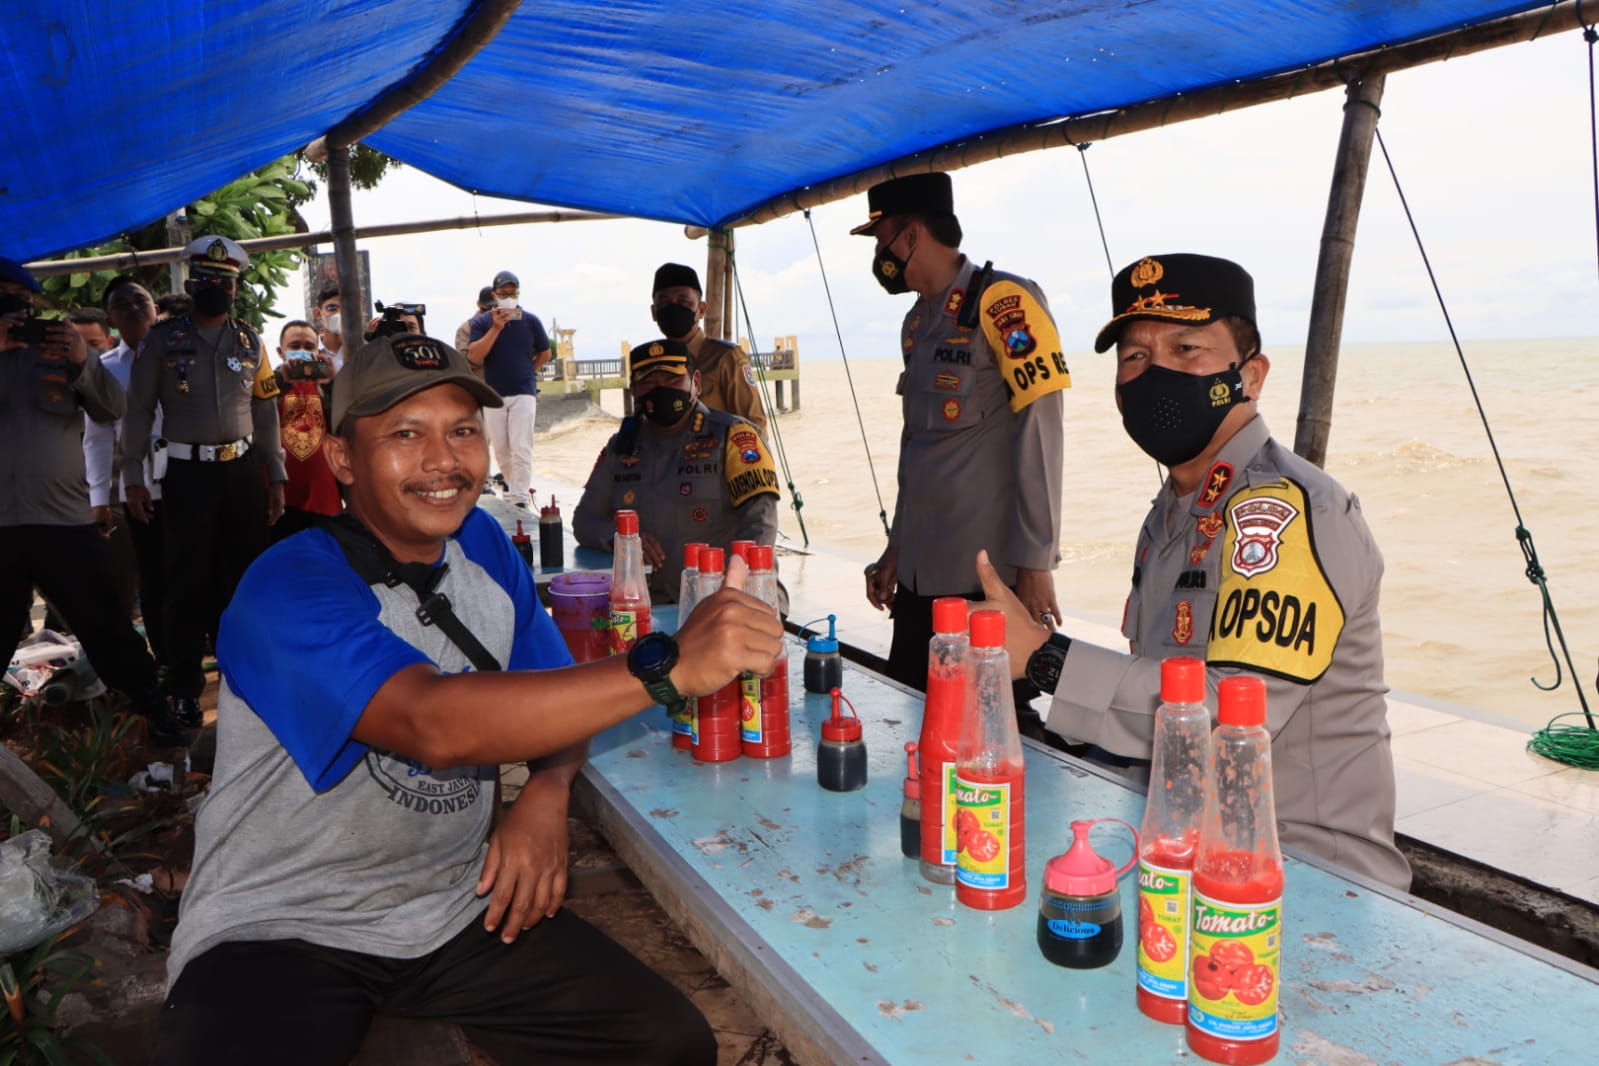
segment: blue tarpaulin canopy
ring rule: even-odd
[[[928,148],[1020,123],[1082,115],[1261,77],[1550,5],[1548,0],[948,0],[808,0],[803,4],[723,0],[544,0],[523,5],[493,41],[440,90],[365,142],[458,187],[496,196],[701,225],[733,219],[776,195]],[[0,92],[15,103],[0,132],[6,162],[0,181],[0,254],[30,260],[77,248],[138,227],[316,138],[410,77],[457,34],[476,6],[462,0],[33,0],[8,6],[0,27]]]

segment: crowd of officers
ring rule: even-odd
[[[0,548],[15,563],[0,582],[0,629],[17,643],[32,635],[30,611],[36,591],[47,604],[46,626],[74,634],[101,677],[147,720],[152,743],[178,745],[202,724],[203,669],[223,611],[246,568],[271,543],[324,524],[344,510],[340,487],[322,451],[330,426],[331,386],[352,346],[341,330],[342,297],[336,285],[324,285],[309,317],[281,324],[271,359],[267,340],[232,312],[248,253],[228,237],[200,237],[185,249],[190,274],[182,292],[155,297],[134,275],[119,275],[103,291],[100,307],[75,308],[61,322],[37,317],[38,280],[20,264],[0,258],[0,347],[17,355],[0,361],[0,415],[11,441],[0,461]],[[703,296],[693,268],[666,263],[656,275],[651,306],[674,356],[635,367],[636,398],[664,385],[690,398],[672,421],[628,419],[620,436],[653,456],[666,428],[679,428],[690,452],[732,456],[727,478],[693,478],[695,495],[634,482],[615,494],[644,515],[651,558],[712,526],[770,545],[776,537],[776,480],[764,441],[765,420],[746,353],[702,333]],[[456,331],[457,349],[507,403],[485,422],[507,502],[531,506],[533,415],[539,373],[552,354],[540,319],[519,305],[519,279],[503,269],[478,294],[477,312]],[[400,304],[369,323],[367,332],[424,332],[420,306]],[[609,546],[609,510],[603,526],[588,542]],[[715,445],[701,428],[713,410]]]

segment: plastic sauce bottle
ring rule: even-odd
[[[997,910],[1014,906],[1025,900],[1025,770],[1012,693],[1009,660],[1004,648],[1005,625],[1003,612],[982,609],[970,615],[969,711],[963,722],[956,763],[957,810],[956,815],[957,853],[956,896],[961,903],[978,909]]]
[[[620,510],[616,512],[616,533],[613,549],[613,576],[610,594],[610,647],[613,654],[626,654],[638,638],[651,632],[651,607],[643,569],[642,548],[636,511]]]
[[[518,519],[516,523],[516,531],[511,538],[514,547],[530,568],[534,565],[531,543],[531,539],[524,531],[522,520]]]
[[[1222,679],[1218,692],[1218,725],[1212,737],[1207,796],[1194,865],[1187,1045],[1203,1058],[1230,1066],[1254,1066],[1275,1056],[1280,1040],[1278,1013],[1282,931],[1283,869],[1276,828],[1264,681],[1252,675]]]
[[[1137,980],[1137,1005],[1144,1014],[1158,1021],[1180,1025],[1186,1021],[1192,871],[1204,807],[1210,738],[1210,716],[1205,704],[1205,663],[1195,658],[1166,658],[1161,665],[1161,702],[1155,716],[1149,789],[1140,837]]]
[[[677,604],[679,630],[688,619],[698,598],[699,557],[701,550],[707,546],[702,542],[691,542],[684,545],[683,564]],[[689,697],[680,713],[672,717],[672,747],[685,750],[692,748],[696,699]]]
[[[705,762],[723,762],[735,759],[741,754],[739,713],[740,693],[740,678],[736,678],[709,695],[697,698],[691,736],[691,750],[695,759]],[[722,549],[706,547],[699,552],[698,604],[716,593],[723,586],[725,553]]]
[[[836,615],[829,614],[826,618],[829,624],[827,637],[816,635],[808,637],[803,665],[804,688],[808,693],[825,694],[842,686],[843,676],[842,665],[836,633]],[[806,624],[805,629],[819,621]]]
[[[740,728],[743,755],[755,758],[774,758],[789,754],[792,746],[790,737],[787,641],[770,674],[763,676],[747,674],[741,679]],[[754,545],[749,549],[747,560],[752,570],[745,590],[767,604],[775,614],[780,613],[776,574],[773,568],[773,550],[770,546]]]
[[[564,568],[564,532],[557,500],[552,496],[550,504],[541,509],[539,523],[539,565],[542,570],[555,570]]]
[[[921,790],[925,800],[921,829],[920,870],[925,879],[945,885],[955,882],[957,855],[955,767],[966,706],[970,643],[966,632],[969,602],[961,597],[940,597],[932,604],[933,634],[930,644],[923,719],[918,743],[921,771]]]
[[[921,840],[920,834],[921,812],[919,771],[917,754],[918,744],[914,742],[906,742],[905,747],[907,758],[907,773],[903,783],[903,797],[900,815],[900,832],[902,853],[906,858],[919,859]]]
[[[1051,963],[1068,968],[1089,969],[1107,965],[1116,959],[1124,939],[1118,879],[1130,870],[1138,858],[1137,835],[1134,831],[1132,855],[1121,868],[1094,852],[1088,836],[1093,826],[1105,821],[1132,827],[1118,819],[1075,820],[1071,824],[1074,840],[1068,851],[1051,859],[1046,865],[1036,936],[1041,952]]]
[[[843,697],[840,689],[836,688],[831,691],[832,701],[832,716],[821,724],[821,737],[816,756],[818,784],[831,791],[844,792],[858,790],[866,785],[868,773],[867,753],[862,735],[862,726],[852,703]],[[850,707],[851,718],[842,717],[840,706],[841,701]]]

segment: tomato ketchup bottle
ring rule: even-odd
[[[964,716],[956,763],[957,901],[977,909],[998,910],[1016,906],[1026,898],[1024,761],[1014,708],[1009,659],[1004,647],[1006,625],[1002,611],[982,609],[970,615],[970,666],[967,683],[969,712]]]
[[[613,574],[610,595],[610,647],[613,654],[626,654],[638,639],[651,631],[651,606],[643,569],[642,545],[639,534],[638,515],[632,510],[620,510],[615,513],[616,533],[613,544]]]
[[[741,679],[740,726],[743,755],[755,758],[776,758],[789,754],[792,748],[790,731],[787,641],[770,674],[764,675],[746,674]],[[779,597],[773,550],[770,546],[752,545],[747,550],[746,560],[751,570],[746,591],[767,604],[775,614],[779,614]]]
[[[1277,838],[1264,681],[1252,675],[1222,679],[1218,691],[1218,725],[1212,737],[1206,802],[1194,862],[1187,1028],[1187,1045],[1205,1059],[1234,1066],[1254,1066],[1275,1056],[1280,1042],[1278,1014],[1282,929],[1283,866]]]
[[[1149,790],[1140,834],[1137,978],[1137,1005],[1145,1015],[1168,1024],[1183,1025],[1187,1016],[1188,940],[1193,863],[1204,807],[1210,736],[1210,716],[1205,704],[1205,662],[1194,658],[1167,658],[1161,664],[1161,703],[1155,715]]]
[[[967,632],[969,602],[961,597],[941,597],[932,601],[933,636],[930,642],[924,713],[918,744],[921,794],[920,872],[927,880],[945,885],[954,883],[957,861],[955,767],[967,695],[970,644]]]
[[[727,684],[709,695],[697,697],[691,737],[691,751],[694,759],[705,762],[725,762],[739,757],[741,750],[739,715],[741,678],[735,677]],[[724,551],[717,548],[703,548],[699,556],[698,600],[695,608],[721,589],[724,579]]]

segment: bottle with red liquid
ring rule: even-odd
[[[789,754],[792,748],[790,731],[787,642],[784,649],[767,676],[746,674],[741,678],[740,727],[743,755],[755,758],[775,758]],[[776,573],[773,568],[773,550],[770,546],[752,545],[748,550],[747,559],[751,572],[745,591],[766,603],[776,615],[780,612]]]
[[[1282,933],[1283,869],[1276,828],[1269,734],[1266,729],[1266,692],[1263,680],[1252,675],[1223,678],[1218,689],[1218,725],[1212,736],[1207,796],[1194,865],[1187,1023],[1187,1045],[1204,1059],[1233,1066],[1254,1066],[1272,1059],[1281,1041],[1278,1014]]]
[[[1025,867],[1025,767],[1013,700],[1009,658],[1005,650],[1005,618],[999,610],[979,610],[970,615],[970,662],[967,703],[971,710],[965,715],[956,760],[957,901],[980,910],[997,910],[1016,906],[1026,898]]]
[[[740,718],[741,679],[737,677],[711,694],[696,698],[690,749],[695,759],[704,762],[724,762],[737,758],[741,753]],[[722,549],[706,547],[699,552],[698,605],[721,589],[724,579],[725,554]]]
[[[689,617],[698,598],[699,557],[701,550],[707,546],[702,542],[691,542],[684,545],[683,564],[677,603],[677,621],[679,630]],[[685,750],[692,748],[693,723],[696,700],[689,696],[678,714],[672,715],[672,747]]]
[[[954,884],[957,859],[955,767],[967,695],[970,642],[966,632],[969,602],[961,597],[939,597],[932,604],[933,634],[930,644],[923,719],[918,744],[922,806],[920,837],[920,872],[925,879],[940,884]]]
[[[1205,664],[1200,659],[1173,657],[1161,662],[1161,702],[1155,716],[1149,789],[1140,837],[1137,979],[1137,1005],[1144,1014],[1164,1023],[1182,1025],[1187,1017],[1188,950],[1192,871],[1205,801],[1211,722],[1205,703]]]
[[[639,638],[651,632],[651,606],[643,568],[642,550],[637,513],[630,510],[618,510],[616,514],[616,533],[613,546],[613,576],[610,594],[610,647],[613,654],[626,654]]]

